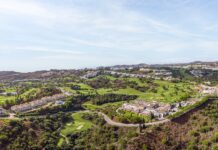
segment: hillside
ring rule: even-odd
[[[176,119],[169,123],[165,124],[161,126],[156,126],[143,130],[141,134],[137,137],[132,138],[128,143],[128,148],[126,149],[133,150],[145,148],[155,150],[159,149],[163,150],[174,149],[174,150],[179,149],[185,149],[189,150],[198,149],[207,149],[216,150],[218,147],[218,119],[217,121],[218,115],[218,99],[210,102]]]

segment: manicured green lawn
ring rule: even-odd
[[[67,85],[76,85],[80,86],[80,88],[87,90],[89,90],[93,88],[88,85],[83,83],[69,82],[71,83],[67,83]]]
[[[77,85],[81,87],[83,89],[87,89],[88,90],[93,89],[93,88],[86,84],[82,83],[78,83]]]
[[[22,98],[26,100],[29,99],[29,96],[33,96],[33,98],[40,89],[38,88],[33,88],[29,89],[29,90],[24,92],[21,96]]]
[[[13,96],[0,96],[0,105],[6,104],[5,103],[7,99],[8,101],[9,102],[14,102],[15,101],[15,97]]]
[[[106,75],[105,76],[105,77],[111,80],[115,80],[119,78],[112,77],[114,76]]]
[[[99,105],[95,105],[90,102],[87,102],[83,104],[83,107],[89,110],[95,110],[102,107],[102,104],[101,106]]]
[[[13,92],[17,91],[13,88],[8,88],[4,90],[7,92]]]
[[[167,81],[155,80],[154,82],[157,86],[154,91],[150,90],[145,91],[147,92],[142,92],[135,89],[129,87],[124,89],[114,90],[109,88],[109,89],[102,88],[97,90],[98,93],[101,94],[115,93],[118,94],[137,95],[138,95],[138,99],[142,100],[155,101],[159,101],[169,103],[173,103],[182,100],[184,100],[189,96],[195,97],[197,94],[196,90],[194,90],[194,85],[193,85],[189,83],[174,83]],[[126,78],[129,80],[140,82],[140,84],[144,84],[142,82],[136,78]]]
[[[97,78],[104,77],[110,80],[115,80],[119,78],[116,78],[110,75],[99,75],[99,76],[92,78],[86,80],[93,81],[91,80],[96,80]]]
[[[66,136],[72,133],[79,132],[86,130],[92,127],[92,123],[89,121],[82,118],[82,115],[87,112],[79,112],[77,113],[73,113],[72,115],[73,121],[71,122],[66,123],[64,127],[61,132],[62,134]]]
[[[141,92],[132,88],[128,88],[124,89],[119,89],[118,91],[114,91],[113,93],[120,94],[133,95],[141,95],[144,93],[142,92]]]
[[[71,83],[74,84],[79,85],[82,89],[86,89],[84,90],[78,90],[77,92],[81,94],[88,94],[92,95],[92,94],[96,95],[96,92],[101,95],[111,93],[120,94],[133,95],[137,95],[139,100],[154,101],[159,101],[169,103],[173,103],[179,101],[184,100],[189,96],[195,97],[197,94],[196,90],[194,90],[195,85],[192,83],[187,83],[183,82],[175,83],[169,81],[159,80],[154,80],[153,83],[145,83],[141,82],[139,78],[130,77],[126,78],[116,78],[108,75],[104,75],[104,77],[106,77],[111,80],[119,79],[122,80],[127,80],[136,82],[139,86],[145,86],[149,88],[144,92],[142,92],[133,88],[128,87],[124,89],[119,89],[115,90],[111,88],[104,88],[96,89],[96,90],[92,88],[88,85],[84,83]],[[76,91],[71,89],[67,87],[65,87],[66,90],[71,92],[72,93],[76,93]],[[92,80],[98,78],[97,76],[96,78],[89,79],[87,80]],[[95,108],[91,105],[92,109],[96,109],[96,105]],[[152,90],[149,90],[150,86]]]
[[[146,86],[148,84],[146,83],[142,83],[139,78],[131,77],[127,78],[121,78],[129,81],[133,81],[135,82],[140,86]]]
[[[101,88],[97,90],[98,94],[103,95],[103,94],[112,93],[114,92],[114,90],[110,88],[106,89],[105,88]]]
[[[63,89],[64,90],[70,93],[75,94],[76,92],[77,91],[73,90],[69,87],[62,87]]]
[[[125,102],[123,101],[119,101],[121,102],[108,103],[101,105],[95,105],[90,102],[87,102],[83,104],[83,108],[84,107],[89,110],[93,110],[93,111],[97,109],[104,109],[105,107],[119,105],[121,105]]]
[[[77,113],[73,113],[72,115],[73,121],[71,122],[66,123],[64,127],[61,131],[61,133],[63,137],[60,138],[57,145],[60,147],[61,147],[61,146],[66,139],[67,141],[67,137],[66,136],[73,133],[84,131],[92,127],[93,123],[89,121],[82,118],[82,115],[88,112],[79,112]]]

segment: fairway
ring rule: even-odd
[[[154,88],[156,89],[151,90],[147,90],[144,92],[142,92],[133,88],[129,87],[122,89],[114,90],[110,88],[103,88],[97,89],[98,94],[102,95],[105,94],[112,93],[117,94],[136,95],[138,96],[138,99],[143,100],[154,101],[158,101],[168,103],[172,103],[187,99],[189,96],[194,97],[197,95],[197,91],[194,89],[194,85],[192,85],[189,83],[174,83],[167,81],[155,80],[154,83],[158,86]],[[134,78],[126,78],[129,80],[135,81],[140,85],[146,85],[139,80]]]
[[[92,127],[92,123],[89,121],[82,118],[82,115],[87,112],[79,112],[77,113],[73,113],[72,115],[73,121],[71,122],[66,123],[64,127],[61,132],[62,134],[66,136],[72,133],[79,132],[86,130]]]
[[[0,96],[0,105],[4,105],[6,101],[10,102],[8,103],[15,102],[15,97],[13,96]]]

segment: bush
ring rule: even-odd
[[[165,138],[163,138],[161,142],[162,144],[166,145],[167,143],[167,139]]]
[[[205,133],[210,131],[214,129],[213,128],[209,126],[204,126],[200,128],[200,132]]]
[[[196,146],[197,144],[195,139],[191,139],[193,140],[189,141],[189,144],[188,142],[186,150],[194,150],[198,148]]]
[[[199,132],[195,131],[190,131],[190,135],[196,137],[200,135]]]
[[[100,105],[107,103],[114,102],[122,101],[126,100],[124,101],[133,100],[137,98],[137,96],[136,95],[132,95],[116,94],[106,94],[104,95],[98,95],[94,96],[91,100],[93,104]]]
[[[212,138],[212,141],[216,143],[218,143],[218,132],[215,132]]]

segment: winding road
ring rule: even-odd
[[[116,122],[112,120],[105,114],[101,112],[98,112],[98,114],[103,116],[105,121],[110,125],[114,126],[123,127],[139,127],[140,124],[128,124],[117,122]],[[154,125],[162,124],[168,122],[170,122],[170,119],[163,119],[165,120],[155,121],[157,122],[144,123],[143,125],[147,126]]]
[[[97,112],[99,115],[103,116],[104,120],[108,123],[107,124],[114,126],[121,127],[139,127],[140,124],[129,124],[117,122],[110,119],[110,117],[109,117],[105,114],[101,112]],[[1,117],[0,119],[20,119],[35,118],[44,118],[48,115],[31,116],[19,117],[15,117],[15,114],[10,114],[10,116],[8,117]],[[162,120],[154,122],[146,123],[140,125],[143,125],[148,126],[162,124],[167,122],[171,122],[170,121],[169,119],[166,119]],[[85,110],[81,111],[72,111],[66,112],[64,113],[69,113],[84,112],[91,112],[88,110]],[[55,115],[56,114],[53,114],[49,116]]]
[[[101,112],[96,112],[100,115],[103,116],[104,120],[108,123],[107,124],[114,126],[121,127],[139,127],[141,125],[147,126],[156,125],[162,124],[172,121],[169,119],[165,119],[153,122],[146,123],[142,124],[129,124],[113,121],[115,120],[110,119],[110,117],[109,117],[105,114]],[[9,113],[11,114],[7,117],[0,117],[0,119],[20,119],[13,113]],[[32,118],[30,117],[37,118],[43,118],[47,116],[48,115],[41,115],[39,116],[30,116],[20,117],[21,119],[28,118]],[[90,110],[83,110],[81,111],[72,111],[66,112],[64,113],[83,112],[90,112]],[[186,112],[184,112],[184,114],[192,110],[192,109]],[[52,114],[49,116],[51,116],[56,114]],[[211,97],[210,99],[212,99]],[[217,99],[216,97],[215,99]]]

